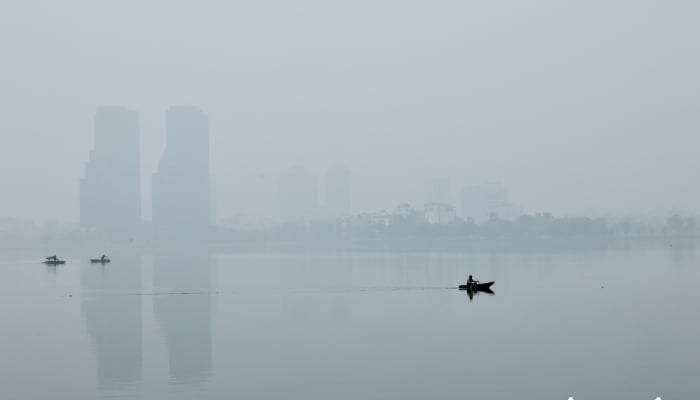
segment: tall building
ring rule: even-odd
[[[191,236],[202,232],[210,223],[210,190],[208,118],[199,107],[180,106],[168,108],[166,115],[166,147],[158,168],[152,179],[152,212],[153,224],[156,231],[177,236]]]
[[[350,175],[347,169],[341,165],[334,165],[328,171],[326,175],[325,186],[325,201],[326,215],[328,218],[335,219],[347,217],[351,215],[351,188]]]
[[[210,207],[209,211],[210,215],[209,219],[211,224],[217,224],[218,222],[217,206],[216,202],[217,194],[217,189],[215,177],[212,174],[210,177],[210,195],[209,199]]]
[[[90,153],[85,170],[85,175],[80,184],[80,221],[82,227],[112,232],[130,233],[137,229],[141,222],[140,173],[140,139],[139,116],[137,112],[121,107],[99,107],[96,111],[94,123],[95,139],[94,148]]]
[[[295,166],[282,174],[279,181],[280,218],[283,223],[302,224],[307,224],[317,217],[318,205],[316,181],[303,166]]]
[[[501,218],[510,219],[517,218],[521,212],[520,208],[509,201],[509,194],[507,188],[501,184],[497,183],[486,183],[467,187],[462,190],[461,197],[461,216],[464,218],[472,218],[477,222],[481,222],[487,220],[492,213]]]

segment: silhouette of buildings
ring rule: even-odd
[[[351,215],[351,190],[350,175],[347,169],[340,165],[334,165],[327,171],[325,183],[325,195],[326,217],[333,219],[345,218]]]
[[[300,224],[307,224],[317,217],[318,207],[316,181],[303,166],[296,166],[291,168],[282,174],[279,181],[280,218],[283,223]]]
[[[384,228],[389,226],[391,222],[391,215],[383,210],[378,212],[367,212],[358,214],[343,220],[341,225],[343,229],[348,229],[360,227],[380,227]]]
[[[209,211],[210,215],[209,222],[212,224],[217,224],[218,222],[217,206],[216,201],[217,196],[216,195],[217,191],[216,180],[212,174],[210,177],[210,193],[209,197],[210,207]]]
[[[416,212],[413,208],[409,203],[401,203],[395,208],[394,213],[395,216],[406,219],[413,217]]]
[[[482,222],[488,219],[494,214],[501,218],[510,219],[517,218],[521,212],[520,208],[510,202],[507,188],[501,184],[497,183],[487,183],[478,185],[466,187],[462,190],[461,197],[461,213],[463,218],[472,218],[477,222]]]
[[[166,147],[158,168],[152,179],[152,211],[153,225],[157,233],[173,236],[192,236],[203,232],[208,226],[211,218],[210,205],[209,141],[208,120],[204,112],[197,107],[178,106],[169,108],[166,115]]]
[[[424,213],[425,222],[432,225],[446,225],[456,221],[456,211],[454,207],[445,203],[432,202],[425,204]]]
[[[94,123],[95,137],[94,148],[90,153],[85,170],[85,175],[80,184],[80,222],[82,227],[112,232],[131,232],[139,228],[141,221],[140,177],[140,159],[139,116],[137,112],[121,107],[99,107],[96,111]]]

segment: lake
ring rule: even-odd
[[[198,249],[162,249],[142,254],[126,250],[110,252],[111,264],[91,264],[87,255],[66,256],[66,264],[53,267],[38,263],[46,254],[30,251],[5,251],[0,262],[0,398],[6,399],[80,399],[111,398],[162,399],[275,399],[569,399],[691,399],[700,396],[700,265],[695,246],[660,243],[583,250],[470,252],[334,252],[212,253]],[[479,293],[472,298],[456,288],[470,273],[482,281],[495,280],[494,295]]]

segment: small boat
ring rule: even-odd
[[[491,282],[482,283],[476,282],[469,284],[459,285],[459,290],[478,291],[490,291],[490,287],[496,282],[494,281],[489,281]]]
[[[105,259],[100,258],[98,259],[90,259],[91,263],[100,263],[104,264],[105,263],[109,263],[111,260],[108,258],[103,258]]]
[[[54,265],[65,264],[65,260],[47,260],[42,262],[45,264],[50,265]]]

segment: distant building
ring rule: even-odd
[[[385,211],[381,211],[379,212],[363,213],[344,219],[341,224],[342,229],[346,230],[354,228],[363,227],[384,228],[389,226],[390,222],[390,214]]]
[[[232,229],[255,230],[260,230],[267,229],[274,226],[274,221],[267,217],[239,213],[229,217],[221,219],[220,225],[227,228]]]
[[[477,222],[481,222],[489,219],[492,214],[505,219],[515,219],[520,215],[521,209],[510,202],[507,188],[499,183],[486,183],[478,185],[466,187],[461,191],[461,216],[464,218],[472,218]]]
[[[137,230],[141,222],[140,173],[140,139],[139,116],[137,112],[121,107],[99,107],[96,111],[94,123],[95,139],[94,148],[90,153],[85,169],[85,176],[80,183],[80,222],[82,227],[112,232],[129,233]]]
[[[351,188],[350,175],[347,169],[340,165],[334,165],[328,171],[326,175],[325,186],[325,202],[326,218],[336,219],[348,217],[351,213]]]
[[[211,224],[218,224],[217,204],[216,203],[217,193],[216,180],[212,174],[210,177],[210,188],[209,201],[210,205],[209,212],[210,215],[209,220]]]
[[[211,216],[210,207],[209,140],[208,118],[200,108],[179,106],[168,109],[166,116],[166,147],[157,171],[153,176],[152,212],[154,229],[160,232],[168,232],[177,236],[190,236],[201,232],[209,226]]]
[[[390,221],[390,215],[385,211],[380,211],[382,212],[372,213],[368,214],[368,220],[370,225],[377,226],[381,226],[385,227],[389,225]]]
[[[283,223],[300,224],[307,224],[317,218],[318,210],[317,188],[316,181],[303,166],[295,166],[282,174],[279,179],[279,184],[280,218]]]
[[[402,218],[407,219],[411,218],[416,212],[410,204],[406,203],[403,203],[398,205],[394,211],[394,215]]]
[[[456,220],[456,211],[454,207],[450,205],[445,203],[440,203],[434,202],[425,204],[424,210],[424,214],[425,222],[432,225],[446,225],[451,223]]]
[[[448,204],[452,203],[450,183],[449,178],[443,177],[431,177],[433,178],[426,179],[424,183],[424,203],[444,203]]]

